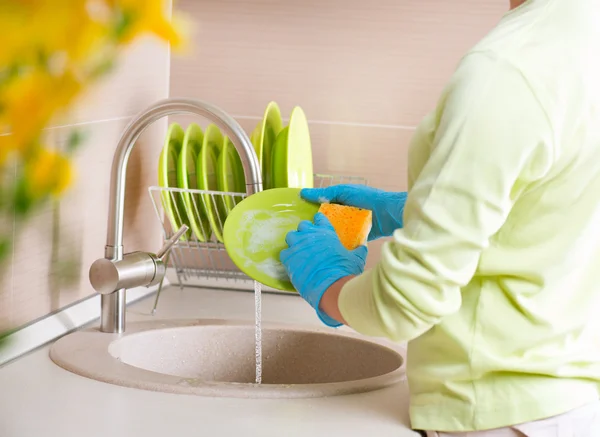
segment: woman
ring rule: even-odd
[[[384,246],[378,266],[363,273],[367,249],[344,250],[326,217],[317,214],[314,223],[304,222],[286,238],[289,247],[280,255],[294,285],[328,326],[348,325],[360,333],[409,342],[407,371],[411,390],[411,419],[413,427],[428,436],[600,437],[600,244],[600,3],[596,0],[515,0],[497,27],[463,58],[433,113],[425,119],[416,132],[409,155],[409,193],[388,193],[366,187],[348,186],[303,190],[303,198],[316,202],[329,201],[371,209],[375,217],[370,239],[393,235],[393,240]]]

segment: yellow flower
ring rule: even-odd
[[[102,34],[102,29],[107,26],[95,20],[90,16],[87,7],[89,1],[85,0],[3,0],[0,6],[0,26],[3,30],[0,40],[0,44],[3,48],[0,58],[0,65],[6,64],[11,60],[20,60],[28,63],[43,54],[48,55],[57,51],[64,51],[75,58],[87,54],[90,41],[96,41]]]
[[[29,195],[33,198],[42,198],[49,194],[57,196],[61,194],[70,184],[73,176],[71,165],[67,157],[55,151],[44,148],[39,148],[27,163],[25,169],[25,174]]]
[[[3,110],[0,114],[0,125],[6,125],[12,134],[14,143],[21,145],[21,150],[30,146],[55,113],[69,104],[81,89],[81,85],[71,72],[67,72],[60,76],[54,76],[45,71],[36,69],[20,75],[11,81],[9,86],[4,89],[0,89],[0,106]]]
[[[18,144],[15,143],[14,138],[10,135],[0,135],[0,172],[4,170],[2,167],[6,160],[8,156],[18,148]]]
[[[127,22],[127,26],[120,38],[121,42],[127,43],[142,33],[149,32],[162,39],[170,43],[175,48],[182,47],[185,41],[182,32],[178,31],[166,15],[167,3],[163,0],[108,0],[108,3],[119,8],[122,12],[124,18]],[[181,26],[185,27],[183,20]]]
[[[6,65],[9,65],[15,58],[19,58],[23,55],[22,50],[26,45],[27,35],[22,32],[23,28],[27,26],[26,22],[26,18],[23,13],[23,8],[13,1],[2,1],[0,4],[0,29],[3,29],[0,33],[0,47],[3,47],[0,51],[0,69]]]
[[[39,147],[40,133],[59,112],[67,108],[84,89],[107,70],[119,50],[143,34],[152,34],[178,48],[183,47],[186,24],[183,20],[173,25],[168,13],[169,2],[165,0],[0,0],[0,104],[0,135],[10,133],[0,137],[0,171],[11,153],[22,162],[27,190],[36,200],[50,193],[57,194],[66,188],[71,178],[71,168],[66,157]]]

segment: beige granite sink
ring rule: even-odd
[[[227,320],[175,320],[131,323],[124,335],[107,334],[94,330],[76,332],[60,339],[51,347],[50,358],[66,370],[93,379],[122,386],[156,391],[211,396],[260,398],[302,398],[332,396],[377,390],[400,381],[404,375],[404,349],[390,343],[370,340],[340,330],[318,329],[269,324],[263,325],[263,384],[254,384],[255,372],[254,327],[252,323]]]

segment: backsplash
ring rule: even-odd
[[[234,116],[250,134],[271,99],[278,102],[286,119],[295,105],[301,106],[309,117],[316,173],[366,176],[370,185],[391,190],[406,189],[406,156],[408,143],[419,120],[434,107],[439,94],[463,53],[491,28],[508,8],[508,0],[466,0],[459,3],[440,0],[381,0],[375,3],[356,0],[201,0],[180,0],[175,4],[198,23],[191,54],[170,59],[168,48],[153,39],[142,40],[123,56],[117,71],[74,109],[65,124],[47,130],[49,140],[59,147],[74,124],[86,133],[86,141],[76,160],[76,181],[61,202],[47,206],[28,222],[0,224],[11,227],[16,238],[11,260],[0,272],[0,330],[21,326],[93,294],[88,278],[89,265],[104,253],[110,168],[118,137],[132,116],[156,100],[169,96],[197,98],[213,103]],[[125,216],[125,248],[155,251],[160,244],[160,231],[146,188],[156,183],[156,168],[166,129],[166,119],[146,130],[130,159]],[[380,243],[371,245],[370,265],[377,261]]]
[[[466,0],[458,3],[441,0],[381,0],[374,2],[359,0],[292,0],[288,1],[234,0],[181,0],[176,4],[198,23],[193,55],[182,58],[173,58],[171,66],[171,96],[198,98],[215,104],[234,116],[250,135],[268,102],[273,99],[280,105],[283,117],[288,117],[293,107],[298,104],[305,110],[310,123],[315,173],[355,175],[367,177],[370,185],[389,190],[406,190],[407,147],[416,126],[424,115],[434,108],[438,96],[463,54],[483,36],[508,9],[508,0]],[[377,261],[381,241],[370,245],[369,266]]]
[[[93,294],[88,278],[89,266],[95,259],[104,256],[108,207],[108,189],[112,158],[119,136],[131,117],[155,101],[168,96],[169,78],[169,51],[166,45],[154,39],[145,39],[138,42],[123,55],[116,70],[110,75],[74,108],[64,125],[51,127],[46,132],[49,143],[61,147],[73,127],[80,128],[86,139],[75,160],[75,180],[62,200],[39,211],[26,223],[8,223],[16,237],[12,257],[0,273],[0,333],[6,329],[21,326]],[[150,184],[156,184],[156,164],[166,129],[166,119],[155,124],[145,132],[130,159],[127,185],[125,245],[127,249],[157,250],[160,244],[160,229],[146,189]]]

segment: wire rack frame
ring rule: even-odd
[[[244,193],[239,193],[159,187],[151,186],[149,192],[157,218],[161,224],[164,240],[168,240],[183,223],[191,229],[174,245],[170,255],[170,266],[175,269],[180,287],[193,278],[216,278],[237,281],[250,279],[233,264],[228,256],[222,241],[222,232],[225,219],[230,210],[248,196]],[[340,184],[367,184],[367,180],[361,177],[353,176],[314,174],[314,187],[324,187]],[[212,215],[212,221],[206,218]],[[206,214],[209,210],[213,214]]]

